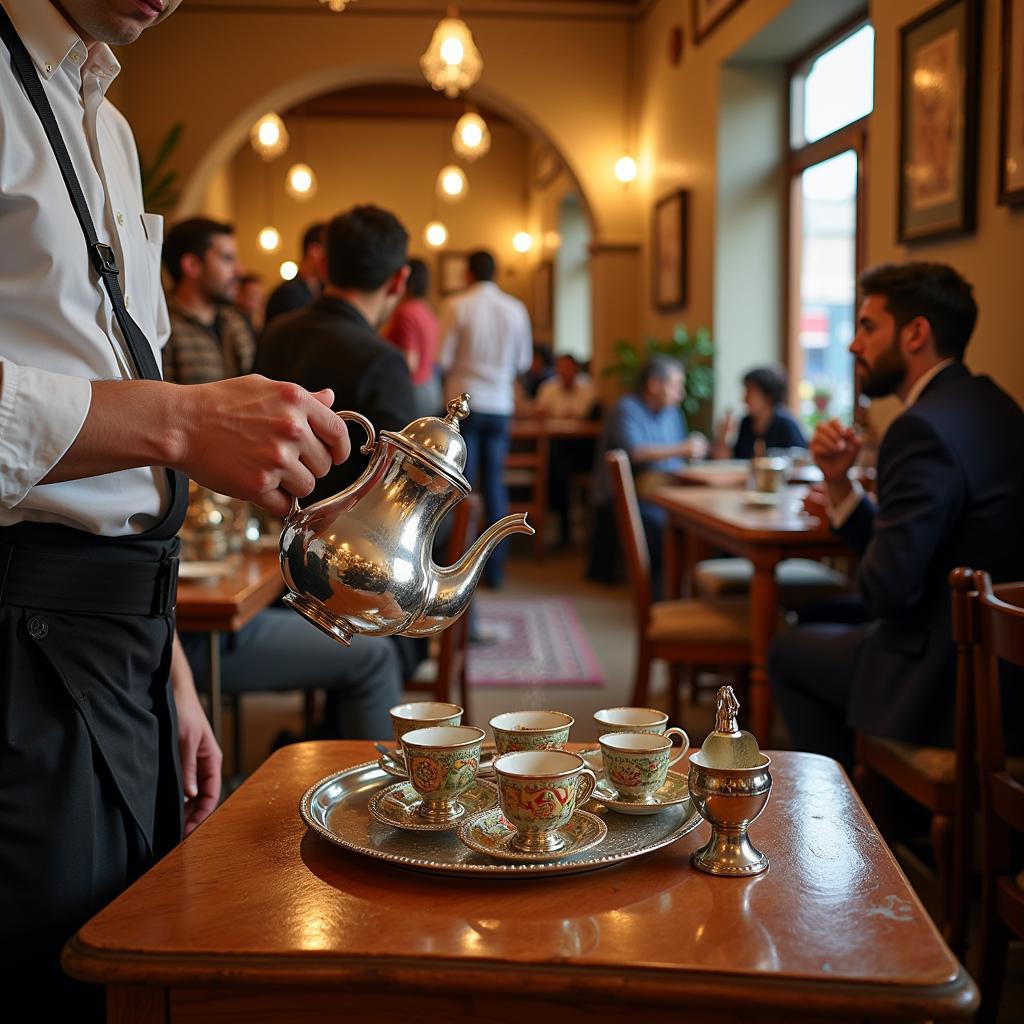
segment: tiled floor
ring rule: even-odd
[[[587,742],[597,737],[591,714],[600,707],[628,704],[633,680],[634,634],[632,605],[627,589],[583,581],[583,556],[577,551],[550,553],[544,562],[535,562],[528,547],[524,556],[508,560],[508,579],[502,594],[522,596],[556,593],[571,598],[605,675],[602,687],[504,688],[473,691],[472,722],[484,724],[497,713],[520,708],[556,708],[572,714],[576,720],[572,738]],[[287,694],[245,697],[245,770],[250,771],[266,756],[272,737],[282,728],[299,729],[301,725],[301,697]],[[1011,947],[1010,965],[999,1020],[1000,1024],[1024,1024],[1024,944]],[[698,707],[687,707],[682,724],[698,746],[714,723],[709,693]],[[935,913],[939,905],[933,881],[912,861],[901,858],[907,873],[929,910]],[[656,668],[652,683],[653,704],[666,706],[664,673]]]

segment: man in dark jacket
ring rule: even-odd
[[[292,279],[284,281],[271,292],[264,314],[264,325],[283,315],[305,308],[323,292],[324,234],[325,226],[321,221],[306,228],[301,242],[302,254],[296,275]]]
[[[330,220],[326,235],[328,283],[323,295],[303,310],[280,318],[266,328],[257,352],[255,372],[298,383],[321,375],[335,390],[335,410],[353,410],[367,417],[377,430],[400,431],[416,418],[411,378],[403,353],[378,335],[404,292],[407,275],[407,231],[391,213],[370,205],[357,207]],[[352,484],[365,469],[368,458],[357,451],[366,439],[358,425],[349,424],[350,433],[358,442],[348,463],[333,467],[314,490],[310,500],[319,500]]]
[[[884,436],[878,459],[878,506],[848,477],[861,445],[856,431],[834,420],[820,424],[809,447],[825,478],[825,501],[832,528],[862,555],[856,579],[866,621],[860,625],[823,623],[802,626],[779,638],[771,653],[770,672],[783,714],[798,748],[824,753],[851,764],[854,728],[878,736],[936,745],[952,745],[955,702],[955,666],[948,573],[958,565],[987,570],[997,581],[1024,578],[1024,536],[1018,526],[1024,504],[1024,475],[1019,458],[1024,448],[1024,412],[989,377],[972,375],[961,360],[978,315],[971,286],[951,268],[939,263],[878,266],[862,274],[857,333],[850,347],[862,393],[872,398],[895,394],[905,405]]]

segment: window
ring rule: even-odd
[[[856,275],[861,266],[863,189],[862,177],[868,119],[873,105],[873,28],[862,21],[802,59],[793,70],[790,83],[790,220],[789,355],[795,409],[807,427],[812,429],[819,420],[835,416],[849,423],[854,408],[855,396],[852,359],[847,351],[855,329]]]

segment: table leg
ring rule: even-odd
[[[220,631],[210,631],[209,636],[208,663],[208,673],[210,704],[210,720],[212,729],[218,744],[222,743],[223,730],[222,725],[222,690],[220,644]]]
[[[677,600],[680,596],[682,565],[682,549],[685,543],[685,534],[670,516],[665,526],[662,557],[663,561],[663,591],[665,600]]]
[[[763,749],[771,746],[771,730],[773,719],[773,698],[768,679],[767,666],[767,653],[774,635],[777,618],[779,594],[775,576],[776,558],[754,560],[754,572],[750,591],[751,609],[752,645],[750,729]]]

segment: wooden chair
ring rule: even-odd
[[[1019,759],[1006,759],[1001,701],[999,661],[1024,668],[1024,582],[1009,583],[993,586],[987,572],[976,572],[976,642],[974,652],[976,691],[977,747],[983,829],[982,924],[979,977],[982,999],[978,1021],[996,1020],[1005,970],[1007,942],[1011,934],[1024,939],[1024,871],[1014,875],[1011,856],[1012,837],[1019,846],[1024,835],[1024,766]]]
[[[415,677],[405,683],[405,689],[413,691],[430,691],[436,701],[448,703],[455,701],[465,709],[464,720],[470,721],[469,696],[466,677],[468,656],[470,612],[468,607],[457,621],[439,634],[436,658],[432,659],[432,665],[421,666]],[[470,494],[460,502],[452,512],[452,527],[446,547],[446,562],[453,565],[465,552],[477,535],[481,518],[481,500],[476,494]],[[432,666],[434,670],[432,675],[427,674]]]
[[[674,666],[731,665],[745,671],[751,663],[751,627],[749,602],[743,598],[699,599],[652,601],[650,557],[628,456],[622,450],[612,450],[605,455],[611,479],[617,522],[632,585],[638,634],[637,661],[632,703],[639,706],[647,705],[651,664],[656,659],[662,659]],[[678,709],[678,685],[674,672],[671,699],[673,717]]]
[[[780,602],[787,610],[799,610],[813,603],[837,597],[850,591],[850,580],[844,573],[819,561],[801,558],[792,558],[781,561],[776,568]],[[748,594],[754,573],[753,565],[747,558],[724,557],[704,559],[697,563],[693,571],[693,587],[696,595],[715,598]]]
[[[974,676],[972,658],[974,635],[971,603],[975,575],[970,568],[959,568],[950,573],[953,633],[957,665],[955,745],[954,749],[925,746],[861,734],[856,737],[855,785],[884,834],[885,822],[886,784],[891,785],[932,813],[929,834],[944,900],[944,935],[957,957],[963,957],[966,945],[970,900],[970,880],[974,809],[976,805],[974,738]]]
[[[537,435],[514,438],[514,445],[506,456],[504,482],[509,491],[509,514],[526,513],[535,530],[534,542],[537,558],[543,558],[545,549],[548,502],[549,445],[547,437]]]

